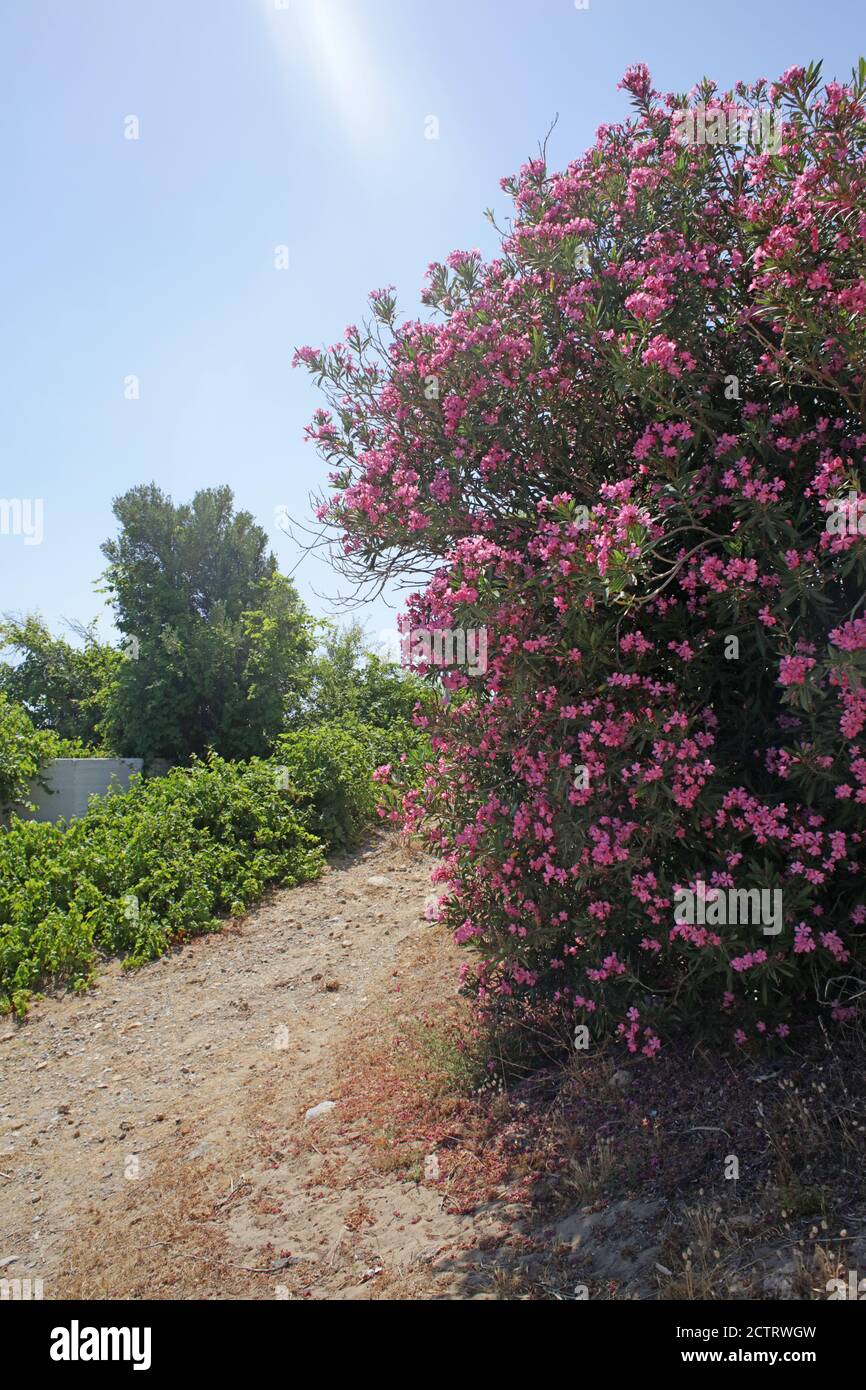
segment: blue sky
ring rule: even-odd
[[[458,246],[495,250],[483,207],[508,212],[498,181],[535,153],[556,112],[560,120],[547,148],[552,163],[562,165],[591,143],[597,126],[627,113],[627,99],[615,86],[629,63],[645,60],[661,90],[686,90],[704,74],[721,82],[776,76],[789,65],[823,56],[826,76],[846,76],[865,45],[862,0],[688,3],[679,0],[591,0],[584,11],[571,0],[63,0],[3,0],[0,22],[0,139],[4,184],[0,240],[4,332],[0,346],[0,497],[44,500],[43,543],[27,545],[22,535],[0,534],[0,612],[39,610],[54,627],[65,617],[85,620],[102,612],[105,635],[112,629],[94,584],[103,565],[99,544],[115,530],[110,501],[132,485],[153,480],[180,501],[201,487],[225,483],[269,532],[282,568],[290,572],[300,555],[275,524],[277,508],[308,517],[307,497],[324,482],[324,467],[302,432],[319,400],[307,373],[289,365],[296,345],[331,343],[364,314],[368,290],[394,283],[404,312],[416,314],[425,267]],[[311,556],[295,573],[301,593],[316,613],[329,614],[340,583]],[[394,624],[394,613],[380,601],[360,614],[372,637]],[[125,399],[125,379],[138,378],[140,399]],[[288,247],[288,270],[274,267],[277,246]],[[124,138],[130,115],[139,121],[138,140]],[[438,140],[425,138],[431,115],[439,122]]]

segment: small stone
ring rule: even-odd
[[[327,1100],[317,1104],[306,1111],[305,1118],[310,1119],[316,1118],[332,1110],[336,1106],[336,1102]]]
[[[378,888],[386,888],[392,886],[391,879],[383,875],[373,875],[366,880],[367,886]]]

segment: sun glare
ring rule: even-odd
[[[277,0],[260,0],[274,46],[286,75],[295,84],[302,72],[312,76],[319,88],[323,101],[338,117],[347,134],[359,143],[367,143],[384,122],[384,88],[370,44],[359,23],[353,5],[343,0]]]

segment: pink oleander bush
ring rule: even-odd
[[[408,601],[411,629],[488,629],[487,671],[425,672],[445,694],[422,720],[435,752],[421,788],[407,789],[391,814],[425,835],[441,859],[439,916],[473,952],[464,972],[489,1013],[556,1015],[649,1056],[682,1029],[750,1045],[820,1017],[837,1026],[858,1014],[866,959],[866,536],[866,480],[866,63],[846,85],[822,81],[817,65],[721,94],[708,82],[684,96],[657,93],[643,64],[625,73],[634,117],[599,129],[595,147],[557,174],[535,158],[502,184],[515,206],[495,260],[461,251],[430,267],[423,321],[399,322],[392,289],[372,294],[372,322],[327,351],[298,351],[328,396],[309,430],[329,464],[332,491],[319,515],[340,536],[341,565],[362,578],[426,571],[430,581]],[[782,928],[675,921],[675,894],[704,882],[710,902],[725,888],[782,891]],[[683,145],[673,115],[700,102],[712,113],[774,108],[782,125],[778,145]]]

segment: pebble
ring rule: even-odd
[[[330,1111],[335,1108],[336,1102],[329,1100],[325,1100],[312,1107],[306,1111],[305,1118],[310,1119],[315,1118]]]

